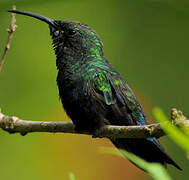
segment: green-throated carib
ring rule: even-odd
[[[141,106],[127,83],[104,56],[103,45],[101,40],[95,31],[90,27],[88,25],[77,22],[71,21],[54,20],[40,15],[29,12],[25,12],[17,10],[8,11],[29,16],[36,18],[49,24],[50,31],[56,56],[56,63],[58,71],[57,82],[60,97],[64,108],[68,115],[72,120],[75,125],[77,131],[81,131],[86,130],[95,133],[98,129],[107,124],[123,126],[132,125],[137,125],[139,126],[147,124],[145,116]],[[171,164],[181,170],[181,169],[167,154],[156,138],[148,138],[146,139],[113,139],[111,140],[116,147],[124,149],[137,155],[149,162],[158,162],[164,165]]]

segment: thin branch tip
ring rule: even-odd
[[[8,39],[6,44],[4,50],[2,57],[0,61],[0,72],[1,72],[3,65],[4,64],[7,53],[10,48],[11,41],[13,36],[13,34],[18,26],[16,24],[16,18],[14,13],[11,13],[11,18],[12,16],[11,21],[10,28],[7,29],[8,34],[9,32],[8,37]],[[14,10],[16,10],[16,6],[14,4],[13,9]]]
[[[179,127],[183,127],[184,126],[189,128],[189,119],[187,119],[186,115],[185,117],[182,111],[180,110],[175,109],[177,108],[173,108],[171,111],[171,118],[172,124]]]

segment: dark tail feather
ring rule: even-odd
[[[156,162],[160,163],[166,167],[166,164],[170,164],[176,167],[177,169],[182,170],[166,153],[161,145],[158,140],[154,138],[154,140],[152,141],[145,139],[118,139],[112,140],[113,144],[118,148],[124,149],[128,151],[133,153],[138,156],[149,162]]]

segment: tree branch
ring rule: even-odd
[[[163,132],[162,128],[164,124],[155,124],[140,126],[119,126],[107,125],[103,127],[95,133],[95,135],[89,132],[77,132],[74,130],[74,126],[72,122],[50,122],[36,121],[22,120],[17,117],[13,116],[7,116],[3,114],[0,111],[0,128],[10,133],[19,133],[23,135],[33,132],[43,132],[58,133],[56,132],[63,133],[84,134],[89,135],[93,135],[93,137],[97,137],[118,138],[143,138],[154,137],[158,138],[165,135],[164,130]],[[184,115],[183,115],[181,111],[177,111],[176,109],[172,109],[171,115],[172,119],[177,126],[178,126],[184,123],[186,125],[185,126],[189,127],[189,119],[188,121]]]
[[[7,30],[9,34],[8,37],[7,43],[4,50],[3,55],[0,61],[0,72],[1,72],[3,65],[5,61],[5,58],[7,54],[9,47],[10,49],[10,45],[13,35],[13,33],[16,29],[17,28],[15,14],[13,13],[11,13],[12,16],[10,28],[8,29]],[[17,9],[16,8],[16,6],[13,6],[13,10]]]

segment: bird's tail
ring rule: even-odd
[[[148,140],[146,139],[118,139],[112,140],[113,144],[118,148],[124,149],[127,151],[131,152],[149,162],[157,162],[163,164],[166,168],[166,164],[170,164],[176,167],[177,169],[182,170],[166,153],[165,151],[157,139],[153,138]]]

